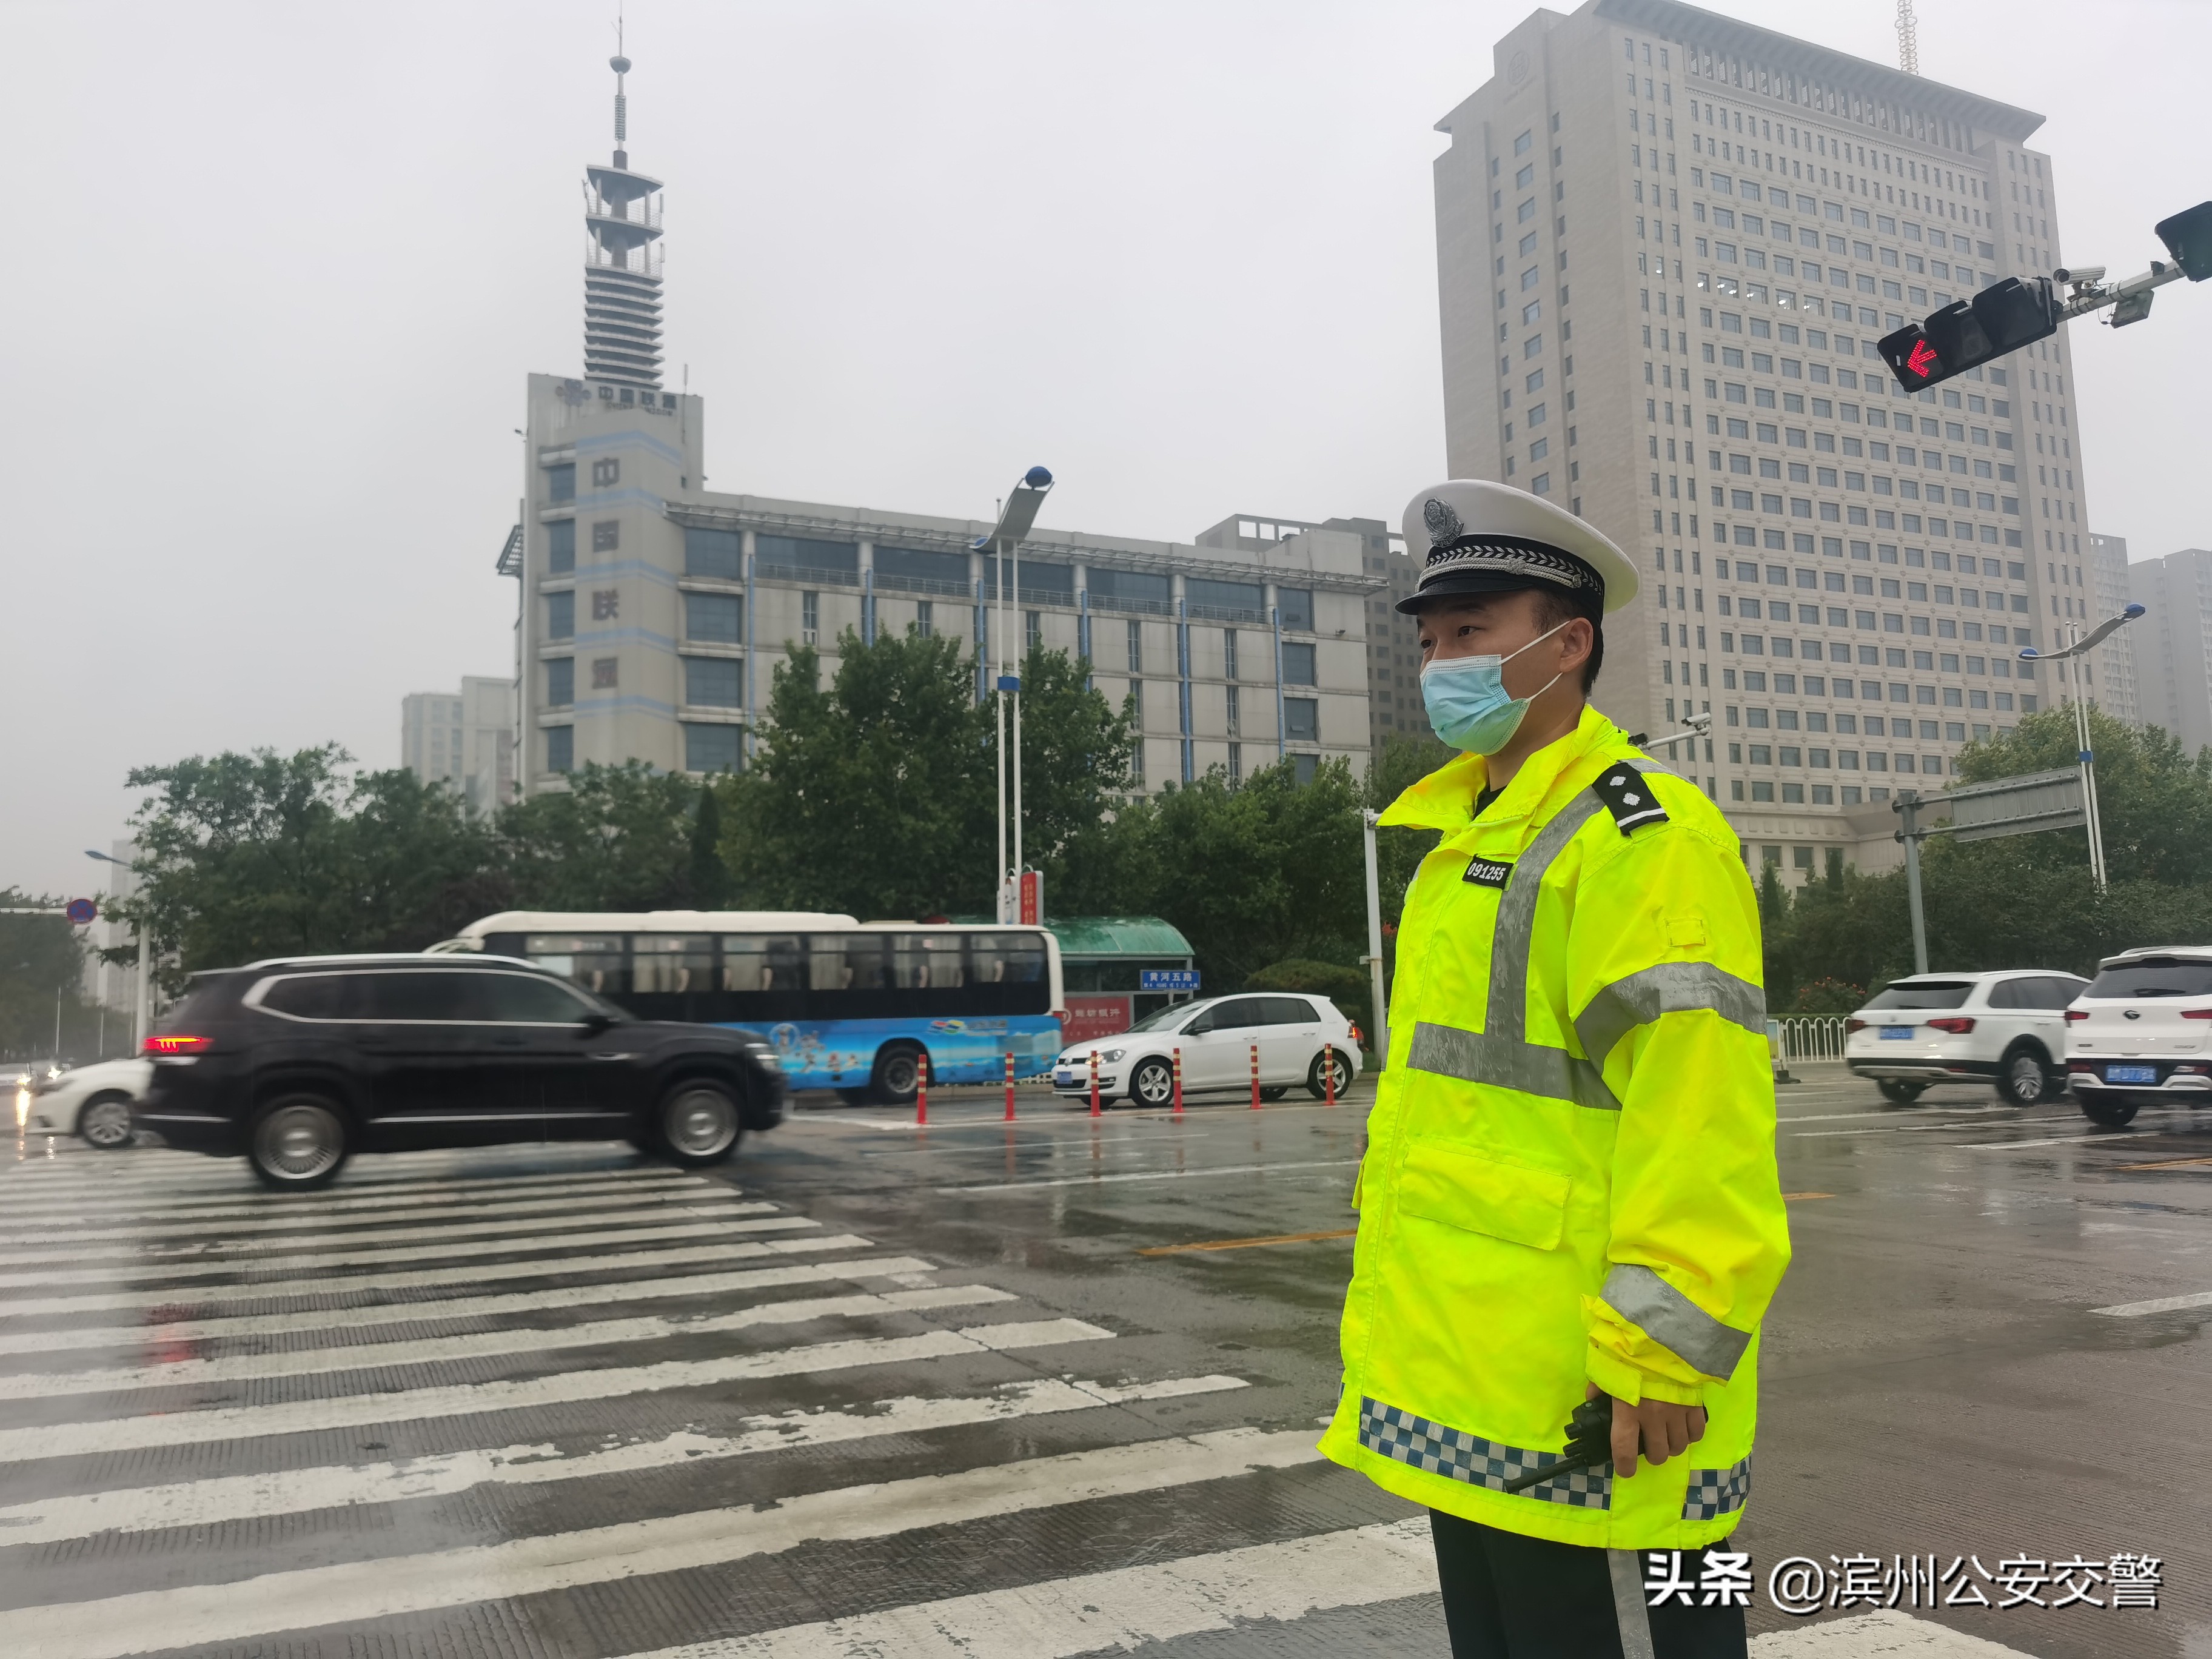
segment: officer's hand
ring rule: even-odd
[[[1626,1479],[1635,1474],[1639,1449],[1645,1461],[1656,1466],[1685,1451],[1689,1445],[1703,1437],[1708,1419],[1705,1408],[1650,1399],[1634,1406],[1614,1398],[1611,1441],[1615,1474]],[[1586,1398],[1597,1393],[1595,1384],[1586,1384]]]

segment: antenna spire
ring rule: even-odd
[[[662,234],[659,180],[631,171],[627,149],[626,76],[633,64],[624,53],[623,23],[618,11],[617,53],[608,62],[617,78],[614,107],[615,143],[611,167],[587,167],[586,182],[586,378],[615,384],[623,402],[630,402],[637,391],[657,392],[660,368],[661,269],[658,244]]]
[[[617,76],[617,86],[614,101],[614,132],[615,141],[614,166],[626,168],[626,99],[624,77],[632,65],[624,52],[623,21],[618,9],[617,26],[617,52],[608,62]]]
[[[1919,74],[1917,35],[1917,19],[1911,0],[1898,0],[1895,26],[1898,33],[1899,67],[1902,72],[1916,76]]]

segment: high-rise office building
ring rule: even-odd
[[[1286,758],[1302,773],[1340,756],[1363,768],[1370,743],[1367,601],[1386,581],[1367,569],[1370,536],[1338,522],[1207,547],[1039,528],[1001,580],[974,544],[993,526],[972,520],[703,489],[703,398],[659,388],[661,183],[629,167],[626,102],[618,90],[612,164],[586,169],[585,374],[529,377],[522,520],[502,549],[496,568],[522,583],[518,644],[523,788],[558,789],[575,766],[640,758],[665,769],[703,772],[744,765],[774,672],[796,644],[817,647],[833,673],[842,639],[908,630],[957,635],[975,657],[977,696],[987,695],[986,657],[1018,656],[1031,641],[1087,655],[1097,688],[1138,718],[1139,783],[1152,789],[1221,767],[1232,777]]]
[[[2119,629],[2092,653],[2093,660],[2085,667],[2083,692],[2094,706],[2129,725],[2140,724],[2143,720],[2136,653],[2140,621]],[[2089,533],[2083,536],[2088,575],[2090,622],[2118,614],[2131,599],[2127,543],[2124,538]]]
[[[465,677],[458,693],[417,693],[403,698],[401,763],[427,783],[444,783],[459,793],[473,813],[486,814],[516,798],[514,692],[509,681],[489,677]]]
[[[2191,549],[2127,567],[2130,598],[2147,606],[2147,614],[2130,627],[2141,720],[2171,731],[2191,755],[2212,743],[2212,550]]]
[[[1935,390],[1905,393],[1875,356],[1881,335],[2008,276],[2046,273],[2061,260],[2050,158],[2026,144],[2042,118],[1991,99],[1668,0],[1592,0],[1571,15],[1537,10],[1495,46],[1493,77],[1438,123],[1451,142],[1434,164],[1448,452],[1455,475],[1502,479],[1569,506],[1639,560],[1646,578],[1637,603],[1611,620],[1598,703],[1624,725],[1661,729],[1695,708],[1713,714],[1711,741],[1674,762],[1712,793],[1758,858],[1808,872],[1856,838],[1845,811],[1887,801],[1895,787],[1940,788],[1964,743],[2008,728],[2058,689],[2015,654],[2087,612],[2080,441],[2067,332]]]

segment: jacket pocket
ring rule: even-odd
[[[1407,1149],[1398,1185],[1398,1207],[1403,1213],[1543,1250],[1555,1249],[1560,1244],[1571,1180],[1564,1175],[1504,1163],[1438,1144],[1418,1141]]]

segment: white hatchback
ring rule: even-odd
[[[2102,1126],[2124,1127],[2144,1103],[2164,1102],[2197,1105],[2212,1102],[2212,947],[2139,947],[2102,960],[2099,975],[2067,1012],[2066,1062],[2070,1083],[2086,1116]]]
[[[31,1133],[76,1134],[98,1150],[117,1150],[131,1145],[134,1136],[131,1107],[144,1095],[152,1071],[151,1062],[140,1059],[119,1059],[68,1070],[38,1082],[33,1090],[26,1127]]]
[[[1178,1055],[1185,1094],[1251,1089],[1255,1055],[1261,1097],[1273,1101],[1301,1084],[1316,1098],[1325,1098],[1330,1085],[1324,1066],[1334,1067],[1334,1090],[1340,1098],[1360,1071],[1359,1035],[1327,997],[1309,994],[1252,994],[1170,1006],[1145,1018],[1127,1031],[1068,1045],[1055,1060],[1052,1078],[1056,1093],[1071,1099],[1087,1098],[1091,1086],[1091,1059],[1097,1055],[1100,1101],[1126,1097],[1141,1106],[1159,1107],[1171,1103]]]
[[[1991,1082],[2008,1104],[2027,1105],[2063,1090],[2067,1007],[2087,983],[2075,975],[2051,970],[2010,970],[1996,972],[1917,975],[1893,981],[1846,1021],[1845,1062],[1853,1073],[1876,1080],[1884,1097],[1907,1104],[1934,1083],[1977,1081]]]

